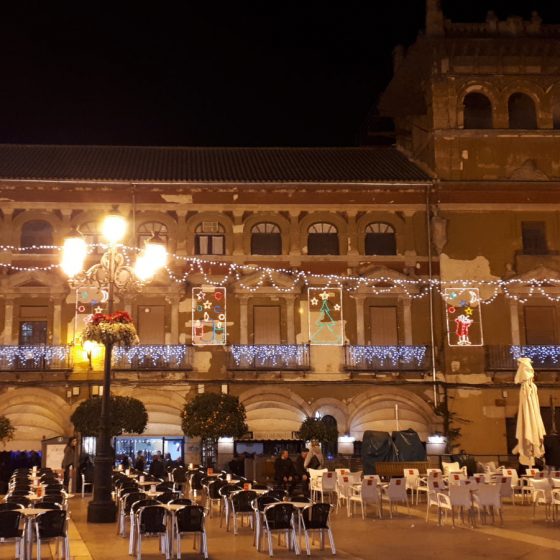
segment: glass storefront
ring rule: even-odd
[[[159,453],[166,458],[168,454],[172,461],[183,464],[184,460],[184,437],[162,436],[117,436],[114,443],[117,460],[123,456],[129,457],[130,464],[133,464],[134,458],[140,450],[146,458],[147,463],[150,463],[153,455]]]

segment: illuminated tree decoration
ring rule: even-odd
[[[192,292],[192,344],[197,346],[210,345],[225,345],[227,340],[226,325],[226,288],[217,286],[203,286],[201,287],[193,287]]]
[[[481,310],[481,302],[478,288],[470,287],[458,287],[456,288],[446,288],[444,294],[444,299],[446,307],[446,312],[448,336],[448,342],[449,346],[483,346],[483,340]]]
[[[342,288],[308,288],[309,332],[310,345],[343,345],[344,341],[342,315]]]

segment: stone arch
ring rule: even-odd
[[[48,438],[62,436],[70,436],[73,432],[73,427],[70,421],[71,407],[63,398],[46,389],[26,387],[24,388],[11,388],[2,393],[0,400],[0,415],[4,415],[10,419],[16,431],[14,439],[6,444],[6,450],[41,450],[41,441],[43,437]]]
[[[144,388],[137,387],[132,390],[127,387],[117,387],[112,391],[116,395],[133,397],[143,402],[148,412],[148,423],[145,431],[143,435],[184,436],[181,425],[181,415],[190,389],[181,388],[181,391],[172,386],[164,389]]]
[[[492,119],[494,121],[494,116],[499,109],[501,103],[500,96],[496,91],[496,89],[494,85],[488,82],[469,82],[458,92],[457,99],[457,128],[464,128],[465,123],[464,112],[464,102],[466,96],[472,93],[478,93],[484,95],[489,100],[491,105]]]
[[[346,220],[337,213],[333,212],[321,211],[323,212],[313,212],[307,215],[301,220],[299,225],[300,229],[300,244],[303,253],[307,254],[307,243],[308,229],[312,224],[322,222],[329,223],[335,226],[338,234],[339,248],[339,255],[346,255],[348,251],[348,226]]]
[[[195,253],[195,233],[196,227],[204,221],[217,222],[222,225],[225,230],[225,254],[230,255],[233,253],[234,242],[233,237],[233,225],[232,221],[227,215],[217,212],[200,212],[190,217],[185,224],[187,237],[186,242],[187,254],[194,255]]]
[[[395,405],[399,406],[399,430],[411,428],[418,432],[420,439],[425,441],[429,434],[433,432],[438,421],[431,407],[420,397],[409,391],[394,388],[380,388],[367,391],[354,398],[348,407],[350,411],[349,424],[350,434],[357,439],[361,440],[365,430],[374,430],[391,432],[396,430]]]
[[[339,434],[344,434],[348,431],[349,427],[348,421],[349,415],[348,407],[344,403],[337,399],[333,398],[320,398],[312,403],[312,415],[314,416],[318,412],[321,416],[330,415],[334,417],[337,421]]]
[[[292,433],[299,430],[301,424],[306,417],[311,415],[311,409],[304,399],[290,390],[263,387],[247,390],[239,396],[239,400],[245,407],[247,414],[247,422],[254,439],[292,439]]]
[[[396,255],[404,253],[405,233],[405,223],[394,214],[381,212],[368,212],[360,217],[356,222],[356,227],[358,238],[358,250],[359,254],[365,255],[365,236],[367,226],[372,223],[379,222],[388,224],[393,227],[395,232],[396,244]]]
[[[524,92],[513,92],[508,98],[508,124],[510,129],[515,129],[532,130],[538,128],[538,116],[537,105],[532,96]]]
[[[60,244],[63,237],[66,232],[63,231],[63,223],[56,215],[51,212],[38,210],[31,210],[23,212],[15,217],[11,224],[11,233],[12,237],[11,244],[19,247],[20,245],[21,235],[24,224],[33,221],[44,221],[52,226],[53,245]]]
[[[268,222],[276,224],[280,229],[282,241],[282,255],[289,254],[290,246],[290,222],[283,216],[276,212],[261,212],[250,215],[245,221],[243,225],[243,248],[244,254],[248,255],[251,254],[251,233],[252,227],[261,222]]]
[[[140,226],[145,223],[154,222],[160,223],[166,226],[167,230],[167,249],[169,253],[176,251],[178,226],[177,221],[168,214],[163,212],[150,211],[146,212],[140,212],[136,214],[135,225],[136,231],[131,233],[135,245],[137,244],[138,232]]]

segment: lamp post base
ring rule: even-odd
[[[95,502],[91,501],[88,506],[87,517],[87,523],[113,523],[116,519],[116,505],[113,501],[107,502]]]

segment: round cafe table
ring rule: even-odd
[[[36,518],[40,515],[51,510],[39,508],[23,508],[15,511],[20,512],[25,518],[25,523],[23,533],[23,560],[32,560],[32,555],[33,533],[33,528]]]

